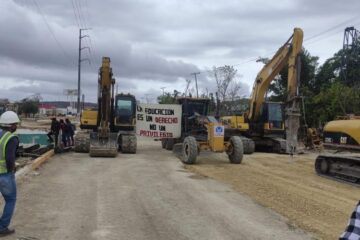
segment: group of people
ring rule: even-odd
[[[58,146],[58,140],[60,134],[61,136],[61,140],[64,147],[74,146],[74,137],[75,125],[71,123],[71,122],[67,117],[65,120],[61,119],[59,121],[54,117],[52,119],[50,131],[48,134],[48,139],[49,137],[50,142],[54,142],[55,146]]]

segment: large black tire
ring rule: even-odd
[[[124,153],[136,153],[137,147],[137,140],[135,135],[121,135],[121,152]]]
[[[243,150],[244,154],[251,154],[255,152],[255,143],[252,139],[246,138],[242,137],[244,138],[241,138],[243,145]]]
[[[166,148],[165,146],[166,150],[172,150],[175,142],[173,138],[168,138],[166,142]]]
[[[167,139],[163,138],[164,139],[161,139],[162,148],[165,149],[166,147],[166,145]]]
[[[198,149],[197,142],[195,138],[191,136],[189,136],[184,139],[182,147],[182,162],[186,164],[193,164],[197,161],[196,160],[198,153]]]
[[[243,146],[241,138],[238,136],[232,136],[229,141],[230,143],[230,145],[226,151],[228,155],[230,163],[236,164],[240,164],[242,162],[244,150],[243,151]]]

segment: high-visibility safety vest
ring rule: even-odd
[[[6,146],[8,142],[11,138],[15,136],[11,132],[7,131],[1,136],[0,141],[0,174],[7,173],[6,158]]]

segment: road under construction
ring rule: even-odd
[[[241,165],[229,165],[226,154],[201,154],[196,165],[183,165],[173,153],[162,148],[158,142],[148,138],[138,137],[138,154],[121,154],[114,158],[95,157],[90,159],[87,154],[68,152],[52,156],[46,156],[46,161],[32,170],[27,170],[27,165],[17,172],[18,192],[18,205],[12,222],[16,230],[16,239],[249,239],[336,239],[345,228],[350,214],[360,195],[360,191],[358,187],[318,176],[313,169],[316,153],[308,153],[291,157],[287,155],[260,153],[245,156]]]
[[[229,164],[226,153],[218,154],[205,152],[199,156],[196,165],[183,165],[176,155],[162,148],[160,143],[150,138],[138,137],[138,149],[136,154],[119,154],[114,158],[90,157],[85,153],[66,152],[54,155],[51,151],[34,160],[18,159],[19,170],[17,174],[18,188],[18,203],[13,223],[17,230],[15,237],[32,237],[36,239],[61,239],[65,236],[76,239],[123,239],[208,239],[214,236],[223,239],[264,239],[336,239],[345,228],[350,214],[359,199],[360,191],[357,186],[317,175],[314,169],[315,159],[320,154],[316,151],[308,151],[294,156],[271,153],[256,153],[245,155],[241,165]],[[38,129],[48,129],[50,122],[24,119],[21,124],[23,128]]]

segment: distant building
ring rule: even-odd
[[[68,115],[72,115],[77,113],[77,108],[76,104],[72,104],[75,106],[71,106],[71,104],[67,101],[51,101],[46,102],[41,102],[39,106],[39,114],[43,116],[56,116],[63,115],[61,116]],[[87,108],[96,108],[98,104],[92,103],[84,103],[84,107]]]
[[[51,104],[41,103],[39,105],[39,114],[45,116],[53,116],[57,115],[56,106]]]

